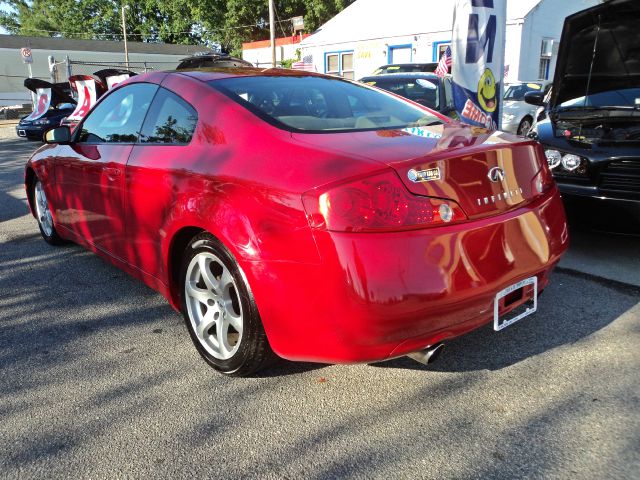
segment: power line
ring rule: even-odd
[[[64,36],[73,35],[85,35],[97,37],[123,37],[123,33],[107,33],[85,32],[70,32],[53,30],[28,28],[27,31],[39,32],[57,34]],[[233,26],[212,29],[203,33],[214,32],[218,32],[246,28],[264,28],[265,23],[254,23],[256,24]],[[189,31],[164,31],[161,33],[176,34],[198,35],[198,33],[191,30]],[[150,37],[154,35],[153,33],[127,33],[127,37],[135,36],[136,37]],[[278,20],[274,23],[284,23],[289,22],[293,19],[289,18],[284,20]],[[287,36],[282,26],[281,27],[284,35]]]
[[[275,1],[273,5],[273,6],[276,17],[278,19],[275,23],[279,24],[280,27],[283,34],[283,37],[287,37],[287,34],[286,34],[282,25],[283,22],[279,19],[278,11],[275,5]],[[291,20],[290,18],[289,21]]]

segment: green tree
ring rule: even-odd
[[[121,14],[122,5],[126,6],[127,39],[134,41],[161,41],[171,43],[192,43],[200,40],[199,26],[194,23],[189,14],[191,0],[146,0],[115,2],[108,0],[7,0],[0,3],[11,8],[13,12],[0,12],[0,24],[12,34],[90,39],[122,39]]]
[[[269,39],[268,8],[267,0],[44,0],[0,0],[0,5],[10,8],[10,12],[0,12],[0,25],[13,34],[92,39],[122,39],[121,8],[123,4],[127,6],[126,12],[127,34],[129,40],[151,42],[220,44],[226,50],[236,55],[240,55],[242,42]],[[292,35],[290,18],[294,16],[305,16],[305,31],[312,32],[355,0],[276,0],[277,22],[276,36]]]

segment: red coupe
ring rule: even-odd
[[[46,142],[26,164],[25,181],[30,206],[45,240],[53,245],[67,239],[87,247],[163,294],[183,316],[195,346],[208,363],[225,374],[247,375],[267,365],[276,355],[293,360],[343,363],[379,361],[405,355],[431,361],[446,340],[491,322],[497,331],[535,311],[539,295],[569,242],[562,203],[540,146],[532,141],[455,123],[426,108],[377,89],[331,77],[294,71],[243,68],[152,73],[133,77],[104,96],[72,133],[64,126],[46,132]]]

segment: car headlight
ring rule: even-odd
[[[557,167],[562,161],[562,156],[559,151],[555,150],[547,149],[549,150],[545,150],[545,155],[550,169],[553,169]]]
[[[568,171],[574,171],[579,167],[581,163],[581,159],[579,156],[572,154],[565,154],[562,158],[562,166]]]
[[[50,123],[50,120],[45,118],[46,119],[39,119],[34,121],[33,124],[36,125],[46,125]]]
[[[503,122],[508,123],[514,120],[515,116],[514,114],[503,113]]]

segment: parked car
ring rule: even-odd
[[[537,295],[548,285],[550,272],[567,247],[567,231],[561,199],[537,142],[454,123],[433,111],[374,88],[330,76],[290,70],[243,68],[149,73],[132,78],[104,95],[73,132],[63,125],[46,133],[47,145],[35,152],[25,167],[25,185],[29,204],[45,240],[53,245],[67,239],[87,247],[165,295],[173,307],[182,311],[191,337],[202,358],[225,374],[247,375],[265,366],[275,355],[294,360],[344,363],[377,361],[410,354],[427,363],[442,350],[442,342],[493,321],[497,331],[536,309]]]
[[[546,94],[551,86],[551,82],[544,81],[536,81],[532,82],[521,82],[506,84],[503,99],[502,130],[519,135],[526,136],[535,121],[537,107],[531,105],[525,102],[524,98],[526,93],[531,91]]]
[[[51,83],[43,80],[31,78],[27,78],[24,82],[24,86],[35,94],[36,98],[36,105],[34,111],[28,115],[23,117],[16,126],[16,134],[20,137],[25,137],[31,140],[37,140],[42,141],[45,131],[60,124],[61,120],[72,112],[76,105],[75,100],[68,94],[63,85]]]
[[[214,53],[210,52],[203,52],[180,60],[176,70],[188,70],[213,67],[222,68],[250,67],[254,67],[253,64],[245,60],[225,54]]]
[[[376,69],[371,75],[377,75],[393,73],[402,73],[425,72],[434,72],[438,64],[437,62],[433,63],[419,63],[397,64],[390,64],[381,66]]]
[[[525,100],[534,105],[544,106],[546,111],[530,134],[544,145],[546,157],[564,197],[568,202],[577,203],[592,215],[604,215],[608,217],[621,213],[628,219],[640,219],[640,52],[637,47],[637,26],[640,21],[640,5],[635,0],[614,0],[577,13],[565,19],[551,95],[547,105],[539,92],[529,92]],[[593,207],[604,206],[604,212],[596,213]]]
[[[394,73],[363,77],[360,82],[386,90],[418,103],[453,118],[457,117],[453,103],[451,81],[451,77],[441,77],[432,73]]]

